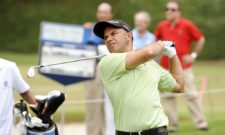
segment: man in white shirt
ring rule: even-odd
[[[3,135],[12,135],[13,123],[13,107],[14,103],[13,90],[14,89],[20,94],[22,98],[28,102],[30,104],[36,104],[36,101],[29,89],[30,87],[23,79],[18,68],[14,62],[11,62],[0,58],[0,134]]]

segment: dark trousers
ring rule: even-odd
[[[138,132],[128,132],[120,131],[116,131],[116,135],[168,135],[167,127],[165,126],[162,127],[154,128],[153,129],[145,130]]]

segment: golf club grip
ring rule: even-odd
[[[174,41],[172,45],[171,46],[171,47],[175,47],[176,45],[176,43]]]

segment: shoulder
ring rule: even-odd
[[[135,27],[132,31],[132,33],[137,33],[137,29]]]
[[[111,53],[109,54],[103,58],[101,60],[99,64],[100,64],[100,65],[105,63],[108,62],[113,63],[122,58],[127,54],[125,53]]]
[[[121,76],[126,71],[125,64],[126,53],[114,53],[110,54],[104,57],[100,62],[98,66],[100,73],[101,79],[102,77],[103,82],[109,82]]]
[[[16,67],[16,63],[5,59],[0,58],[0,65],[4,65],[3,66],[8,68],[12,67],[10,68]]]
[[[96,22],[85,22],[83,25],[84,28],[88,29],[92,29],[94,27],[95,23]]]
[[[18,67],[17,67],[15,62],[10,61],[3,59],[0,58],[0,69],[3,69],[4,71],[5,72],[9,75],[11,76],[12,74],[14,77],[15,73],[17,73],[18,69]]]
[[[158,27],[163,27],[169,24],[169,21],[168,20],[165,20],[161,21],[158,25]]]
[[[136,37],[138,34],[137,29],[134,28],[132,31],[133,36]]]
[[[181,24],[188,26],[195,26],[193,22],[190,20],[183,18],[181,18]]]
[[[160,33],[166,29],[167,29],[168,26],[169,28],[169,21],[168,20],[164,20],[160,22],[157,26],[154,33],[155,33],[156,37],[160,38],[157,36],[159,36],[159,32]]]
[[[103,70],[108,69],[106,70],[112,69],[116,67],[122,63],[125,63],[126,53],[111,53],[109,54],[100,60],[102,61],[99,62],[99,66],[100,70]]]
[[[150,38],[154,38],[155,36],[152,32],[148,31],[147,34]]]

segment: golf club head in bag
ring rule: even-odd
[[[22,125],[26,130],[24,134],[24,131],[22,135],[58,135],[58,132],[57,127],[53,120],[52,121],[51,117],[56,111],[59,107],[64,101],[65,99],[65,94],[59,91],[50,91],[47,96],[35,96],[37,103],[37,105],[30,105],[31,110],[37,115],[33,117],[31,117],[31,116],[27,110],[27,107],[24,101],[22,100],[21,99],[20,103],[15,104],[15,108],[19,110],[21,114],[23,120]],[[43,112],[42,114],[43,110],[45,110],[44,113]]]
[[[19,133],[20,135],[24,135],[27,134],[26,122],[27,123],[31,121],[31,118],[28,117],[30,116],[27,112],[27,106],[25,102],[23,101],[25,100],[20,100],[20,102],[16,103],[14,106],[14,123],[16,119],[15,118],[19,116],[20,120],[18,124],[17,125],[18,130],[19,128]]]
[[[47,96],[37,96],[35,97],[37,102],[38,102],[37,106],[33,107],[35,106],[30,106],[31,109],[37,116],[38,117],[42,119],[44,123],[49,123],[50,125],[52,124],[51,115],[55,113],[59,106],[64,102],[65,98],[65,97],[64,93],[63,93],[59,91],[53,91],[49,92]],[[42,114],[43,110],[45,110],[44,113],[43,112]]]
[[[38,135],[46,135],[47,132],[49,134],[47,135],[55,135],[55,127],[53,126],[49,128],[49,124],[47,124],[43,123],[41,119],[34,116],[35,117],[32,117],[27,108],[27,106],[24,100],[20,100],[20,102],[15,104],[14,107],[14,113],[16,113],[15,116],[20,116],[20,121],[17,126],[19,130],[19,134],[22,135],[37,135],[35,132],[35,134],[33,133],[31,134],[30,129],[34,129],[36,127],[45,127],[45,131],[43,132],[37,132],[39,133]],[[53,133],[51,134],[50,134],[50,130]]]
[[[27,126],[30,122],[31,124],[31,116],[28,111],[26,103],[25,104],[24,100],[20,100],[20,102],[15,104],[15,106],[14,107],[19,110],[21,115],[23,116],[21,117],[25,120],[23,121],[26,122]]]

